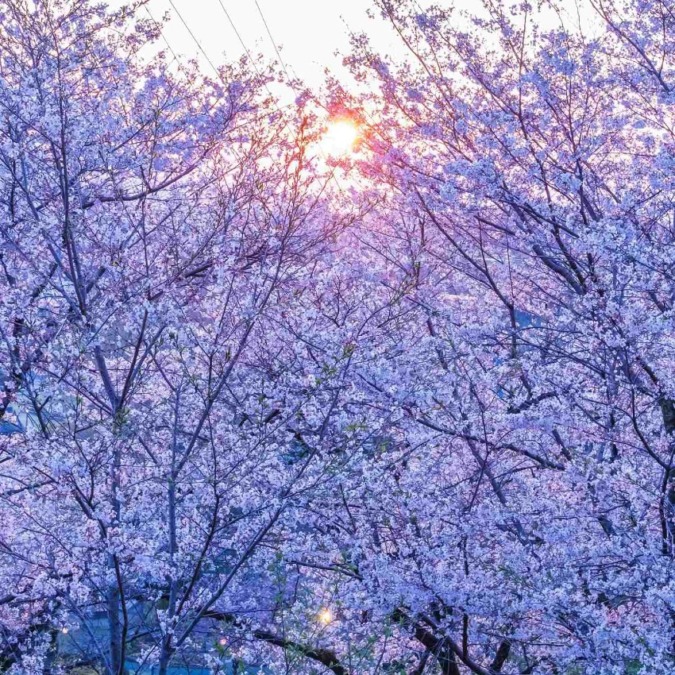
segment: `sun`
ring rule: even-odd
[[[331,610],[327,608],[322,608],[318,615],[318,619],[321,624],[326,625],[330,624],[334,618]]]
[[[359,131],[357,126],[352,120],[343,118],[329,121],[326,131],[321,140],[321,146],[323,151],[328,155],[333,157],[346,155],[352,151],[359,135]]]

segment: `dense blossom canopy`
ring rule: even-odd
[[[348,63],[355,86],[328,82],[321,104],[359,127],[353,154],[333,161],[320,153],[321,110],[309,92],[283,107],[269,91],[277,72],[245,59],[207,78],[194,63],[177,67],[155,49],[162,28],[135,6],[113,11],[90,0],[0,0],[0,671],[18,675],[71,673],[232,672],[441,675],[669,675],[675,671],[675,27],[675,9],[669,0],[549,0],[540,6],[485,0],[468,15],[442,5],[423,11],[415,0],[373,0],[373,20],[388,21],[408,55],[400,60],[373,51],[366,35],[355,35]]]

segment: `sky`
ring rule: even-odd
[[[387,22],[378,16],[373,19],[368,18],[367,11],[374,8],[372,0],[150,0],[148,8],[153,17],[158,20],[167,13],[171,16],[170,23],[164,27],[163,34],[176,54],[183,58],[197,57],[207,69],[209,60],[216,65],[239,58],[244,52],[242,41],[251,53],[261,53],[270,60],[277,59],[274,43],[280,47],[281,55],[291,77],[299,77],[312,87],[320,86],[324,80],[324,70],[327,66],[336,74],[340,75],[342,58],[338,53],[349,53],[349,32],[366,32],[379,52],[405,58],[405,49]],[[452,6],[459,10],[477,11],[480,3],[476,0],[437,0],[441,5]],[[562,6],[567,6],[571,20],[577,17],[577,2],[569,0]],[[421,9],[433,4],[432,0],[416,0]],[[112,4],[120,4],[123,0],[111,0]]]
[[[162,29],[163,38],[180,61],[198,58],[205,73],[213,66],[239,59],[244,53],[261,54],[265,60],[279,61],[277,47],[289,78],[298,78],[315,91],[319,91],[324,83],[326,69],[341,78],[349,88],[355,83],[342,65],[343,56],[350,52],[350,33],[366,32],[377,52],[402,60],[411,57],[389,23],[375,9],[373,0],[149,0],[147,11],[154,20],[170,17]],[[471,14],[480,10],[479,0],[436,0],[440,4],[457,9],[456,20],[461,21],[462,9]],[[297,94],[297,88],[272,85],[275,95],[284,103],[290,103]],[[335,129],[345,133],[333,139],[340,150],[330,147],[325,150],[330,154],[352,147],[352,141],[345,136],[349,130]],[[419,9],[427,8],[435,0],[416,0]],[[119,5],[126,0],[110,0],[112,5]],[[576,8],[576,2],[569,0],[569,9]]]
[[[325,68],[340,72],[342,57],[335,52],[349,52],[349,32],[366,31],[378,47],[389,50],[402,50],[389,28],[382,19],[368,19],[366,11],[372,4],[367,0],[161,0],[151,0],[148,7],[153,17],[158,20],[168,12],[172,19],[163,30],[164,36],[179,57],[196,57],[208,67],[207,57],[214,65],[238,58],[245,52],[232,24],[251,53],[261,53],[270,60],[278,59],[273,45],[280,46],[280,53],[291,77],[299,77],[312,87],[323,82]],[[273,43],[267,29],[274,39]]]

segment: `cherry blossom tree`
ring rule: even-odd
[[[350,359],[345,347],[309,362],[296,316],[304,290],[330,261],[337,231],[354,219],[350,210],[328,209],[329,181],[306,154],[314,122],[299,109],[284,112],[265,90],[267,76],[248,63],[222,68],[216,79],[204,78],[193,64],[172,75],[165,53],[148,57],[148,45],[158,38],[158,26],[132,7],[113,12],[85,0],[74,2],[3,3],[0,53],[3,121],[0,178],[2,189],[2,420],[6,433],[2,438],[2,579],[7,592],[0,600],[2,669],[29,673],[81,666],[123,675],[131,658],[139,669],[156,664],[162,674],[177,660],[204,659],[216,649],[215,623],[234,606],[238,614],[263,611],[274,597],[276,541],[293,528],[307,493],[323,489],[349,457],[328,451],[342,431],[340,378]]]
[[[112,675],[199,664],[216,672],[237,664],[290,673],[442,675],[672,673],[675,659],[675,391],[673,387],[673,111],[675,15],[669,3],[655,0],[546,1],[537,6],[485,0],[466,14],[445,5],[424,10],[413,0],[375,0],[374,13],[389,24],[408,54],[405,60],[376,53],[365,35],[356,35],[348,62],[357,84],[351,92],[329,81],[330,113],[355,120],[361,136],[355,155],[327,164],[314,147],[320,124],[307,95],[282,108],[265,89],[275,70],[245,62],[223,67],[214,79],[153,52],[160,28],[136,6],[113,12],[85,0],[35,3],[5,0],[0,18],[1,353],[0,446],[0,669],[14,673],[75,672],[78,667]]]
[[[469,17],[439,6],[423,12],[415,2],[381,0],[378,4],[411,56],[404,64],[372,51],[365,36],[355,36],[351,66],[367,94],[354,101],[335,86],[335,99],[357,111],[366,130],[360,171],[383,203],[363,225],[362,240],[380,259],[381,283],[402,288],[401,317],[378,337],[381,357],[359,372],[373,405],[388,413],[390,427],[363,480],[350,484],[342,516],[355,576],[343,601],[370,612],[363,621],[388,626],[395,636],[383,650],[385,662],[405,667],[411,639],[420,644],[418,672],[436,667],[445,673],[668,673],[673,667],[674,393],[668,377],[673,361],[671,256],[673,240],[672,144],[673,12],[666,2],[580,3],[576,14],[567,3],[532,6],[486,2]],[[341,535],[327,532],[326,556],[338,556]]]

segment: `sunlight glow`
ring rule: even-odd
[[[332,613],[329,608],[324,608],[319,612],[318,617],[319,622],[323,624],[323,625],[327,625],[333,621],[333,617]]]
[[[352,151],[359,135],[359,131],[357,125],[350,119],[343,118],[335,120],[329,122],[325,133],[321,140],[321,146],[323,151],[330,156],[344,156]]]

